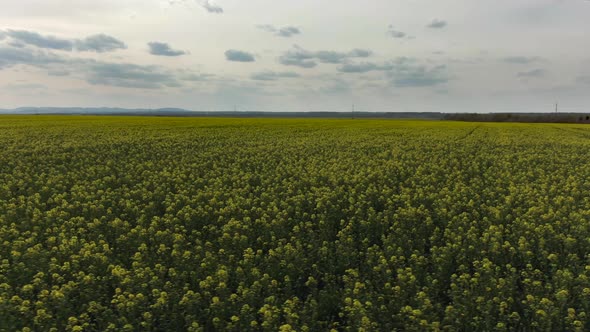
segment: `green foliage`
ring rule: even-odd
[[[0,331],[245,331],[425,331],[590,330],[590,290],[590,130],[581,125],[483,124],[420,121],[157,118],[109,117],[2,117],[0,124]]]

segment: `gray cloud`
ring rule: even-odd
[[[447,67],[444,65],[440,65],[433,67],[425,67],[427,66],[417,64],[417,60],[409,58],[398,58],[392,63],[393,69],[387,73],[393,85],[400,88],[411,87],[427,87],[447,83],[449,79],[447,72]]]
[[[214,5],[209,2],[209,0],[202,0],[201,2],[200,0],[200,5],[204,8],[210,13],[214,13],[219,14],[223,13],[223,9],[221,7]]]
[[[317,51],[314,56],[321,62],[325,63],[338,64],[344,62],[342,61],[346,59],[349,57],[354,57],[354,55],[351,55],[344,53],[333,51]]]
[[[406,36],[408,35],[404,32],[397,30],[396,31],[392,25],[389,25],[387,34],[393,38],[400,39],[408,37]]]
[[[302,48],[297,45],[294,45],[293,49],[289,50],[279,58],[279,62],[284,65],[290,65],[305,68],[311,68],[317,66],[317,62],[335,64],[345,63],[348,59],[355,58],[364,58],[368,57],[373,53],[369,50],[359,49],[354,49],[348,52],[324,51],[311,52]]]
[[[301,32],[299,28],[292,26],[288,26],[280,28],[278,28],[272,25],[258,25],[257,27],[262,30],[268,32],[269,32],[281,37],[292,37],[293,35],[300,34]]]
[[[16,41],[21,43],[35,46],[41,48],[70,51],[73,49],[74,43],[73,41],[52,36],[44,36],[38,33],[30,31],[20,30],[7,30],[5,33]]]
[[[362,63],[348,63],[344,64],[338,68],[338,71],[345,73],[364,73],[372,71],[387,71],[393,69],[393,65],[389,64],[385,64],[381,65],[373,63],[367,62]]]
[[[312,68],[318,65],[314,60],[313,62],[314,56],[311,52],[302,49],[296,46],[295,49],[287,51],[286,53],[279,57],[279,62],[284,65],[289,65],[296,66],[304,68]]]
[[[96,34],[98,35],[93,35],[81,40],[76,41],[76,46],[77,50],[82,51],[88,51],[95,52],[99,53],[110,52],[120,49],[126,49],[127,45],[123,42],[111,36],[104,34]]]
[[[277,31],[277,28],[272,25],[268,24],[265,24],[261,25],[256,25],[257,28],[267,32],[269,32],[273,33]]]
[[[537,68],[539,69],[534,69],[529,71],[519,72],[517,73],[516,77],[526,78],[541,77],[545,75],[545,70],[541,69]]]
[[[5,32],[0,30],[0,40],[2,40],[6,38],[6,34]]]
[[[64,69],[50,69],[47,73],[48,75],[53,76],[60,76],[58,77],[69,76],[70,74],[70,72]]]
[[[132,88],[155,89],[166,87],[176,87],[180,86],[174,74],[165,71],[161,68],[156,66],[144,66],[132,64],[120,63],[94,62],[90,62],[84,66],[88,70],[87,82],[94,85],[103,85]]]
[[[300,77],[300,75],[294,72],[278,72],[268,71],[264,71],[262,72],[254,73],[249,77],[253,80],[269,81],[273,81],[277,80],[281,78],[291,78]]]
[[[41,50],[22,48],[4,47],[0,46],[0,70],[18,65],[30,66],[46,70],[49,75],[56,76],[65,76],[75,72],[75,77],[83,79],[92,85],[101,85],[134,88],[155,89],[159,88],[180,86],[178,74],[157,66],[146,66],[124,63],[117,63],[103,62],[89,59],[61,56]]]
[[[372,55],[372,51],[364,49],[354,49],[352,50],[346,54],[348,56],[346,57],[359,58],[366,58]]]
[[[175,50],[171,48],[169,44],[161,42],[149,42],[148,45],[150,49],[149,53],[153,55],[162,56],[178,56],[186,54],[186,52],[181,50]]]
[[[10,46],[17,48],[23,48],[27,45],[19,41],[15,40],[12,40],[7,43]]]
[[[118,49],[126,49],[127,47],[125,43],[113,37],[103,34],[96,34],[80,40],[59,38],[54,36],[46,35],[42,35],[34,31],[16,30],[9,30],[5,31],[0,31],[4,36],[8,36],[12,38],[10,46],[21,48],[30,45],[44,49],[50,49],[66,51],[87,51],[101,53],[114,51]]]
[[[434,19],[432,22],[427,25],[428,28],[437,29],[441,29],[447,26],[448,25],[446,21],[437,19]]]
[[[300,29],[296,27],[289,26],[287,27],[280,28],[277,34],[280,36],[285,37],[291,37],[292,35],[299,34],[301,33]]]
[[[63,59],[53,54],[40,51],[22,48],[6,47],[0,47],[0,69],[11,67],[17,65],[29,65],[37,67],[45,67],[50,64],[60,63],[64,63]]]
[[[506,57],[502,58],[502,61],[507,63],[516,64],[527,64],[539,61],[542,59],[540,57],[532,56],[534,57],[518,56],[508,56],[510,57]]]
[[[188,74],[181,76],[181,79],[185,81],[189,81],[198,82],[207,81],[214,77],[216,75],[200,73],[198,74]]]
[[[210,13],[219,14],[223,13],[223,9],[219,6],[211,4],[209,0],[195,0],[197,4],[204,8],[206,10]],[[163,0],[166,2],[171,5],[183,4],[187,2],[189,0]]]
[[[391,79],[391,83],[397,87],[422,87],[433,86],[445,83],[449,81],[446,65],[442,65],[431,67],[420,65],[418,59],[404,57],[400,57],[392,61],[387,62],[383,64],[378,64],[370,62],[356,63],[346,63],[337,68],[339,72],[351,74],[359,74],[374,71],[383,71]]]
[[[575,79],[576,83],[581,84],[590,85],[590,76],[579,76]]]
[[[225,52],[225,56],[228,61],[241,62],[254,62],[255,60],[253,55],[247,52],[236,50],[230,49]]]

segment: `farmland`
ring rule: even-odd
[[[0,127],[0,331],[145,331],[176,330],[203,331],[324,331],[386,331],[590,330],[590,128],[583,125],[482,123],[433,121],[289,119],[244,119],[53,116],[1,116]]]

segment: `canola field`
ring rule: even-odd
[[[582,125],[481,123],[383,120],[164,118],[135,117],[49,116],[0,116],[0,331],[527,331],[590,330],[590,127]]]

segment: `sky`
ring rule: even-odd
[[[358,111],[414,112],[552,112],[557,101],[561,112],[590,112],[590,0],[227,0],[3,0],[0,8],[0,109],[26,106],[158,108],[176,107],[199,111],[348,111],[354,107]]]

